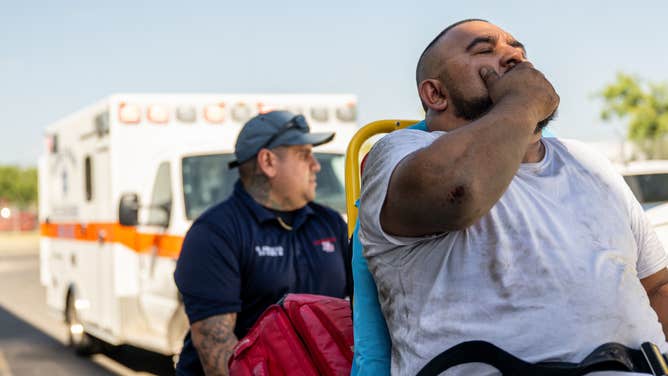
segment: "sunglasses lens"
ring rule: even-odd
[[[297,128],[303,130],[308,130],[308,126],[305,119],[303,115],[298,115],[293,118],[293,121]]]

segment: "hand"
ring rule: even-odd
[[[488,66],[484,66],[480,69],[479,73],[488,90],[490,98],[495,106],[501,103],[507,103],[516,107],[518,111],[525,111],[527,115],[531,117],[534,127],[539,122],[547,118],[555,111],[558,106],[560,99],[553,87],[541,72],[534,68],[532,64],[526,61],[517,64],[501,76],[492,68]]]

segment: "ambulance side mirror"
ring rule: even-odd
[[[140,204],[138,195],[134,193],[126,193],[121,196],[119,204],[119,221],[121,225],[128,226],[134,226],[138,225],[138,215]]]

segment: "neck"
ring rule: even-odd
[[[545,147],[541,141],[541,134],[539,133],[534,136],[528,146],[525,154],[523,158],[522,163],[535,163],[539,162],[544,158],[545,154]]]
[[[471,121],[462,119],[454,116],[449,112],[444,112],[436,113],[428,111],[425,117],[427,128],[431,131],[444,131],[448,132],[471,123]]]
[[[269,193],[266,201],[260,204],[266,207],[273,210],[282,211],[287,212],[297,210],[305,205],[298,206],[288,198],[283,196],[272,190]]]
[[[282,211],[293,211],[301,208],[302,206],[295,205],[291,200],[276,192],[272,187],[270,182],[264,175],[255,179],[249,179],[245,181],[242,181],[244,188],[247,192],[256,202],[265,207],[273,210]]]

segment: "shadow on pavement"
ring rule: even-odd
[[[52,376],[89,375],[114,375],[107,370],[89,360],[78,357],[65,346],[3,308],[0,306],[0,352],[4,359],[5,373],[15,376],[46,375]]]
[[[110,348],[104,351],[103,354],[121,364],[137,372],[145,372],[157,375],[166,376],[173,376],[175,373],[173,365],[172,357],[148,351],[131,346],[124,345]]]
[[[95,363],[88,358],[75,355],[73,350],[34,327],[0,306],[0,354],[4,359],[10,375],[17,376],[46,375],[52,376],[89,375],[113,375],[116,374]],[[129,346],[107,347],[102,354],[134,371],[158,375],[171,376],[175,374],[171,357]],[[4,369],[0,369],[2,375]]]

